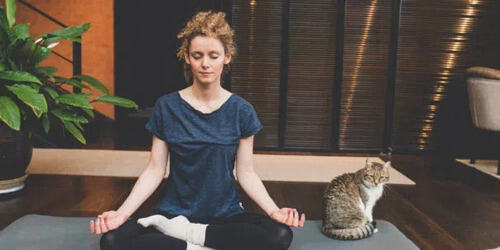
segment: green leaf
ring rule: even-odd
[[[44,46],[48,46],[49,44],[57,41],[63,40],[66,38],[54,36],[51,36],[47,38],[43,38],[45,39],[39,44],[43,44]]]
[[[52,76],[56,71],[57,73],[57,68],[50,66],[41,66],[36,68],[37,71],[44,74],[48,76]]]
[[[63,124],[66,129],[79,141],[83,144],[86,144],[86,141],[81,132],[77,128],[74,124],[68,121],[63,121]]]
[[[51,53],[51,49],[47,48],[46,47],[37,45],[32,57],[32,61],[34,66],[38,65],[41,62],[47,58]]]
[[[32,68],[33,64],[32,59],[35,48],[34,42],[30,39],[17,39],[17,36],[13,42],[9,45],[8,50],[8,57],[12,59],[21,69],[25,69]]]
[[[115,96],[103,95],[105,96],[101,96],[93,100],[94,101],[98,101],[102,102],[111,103],[118,106],[129,108],[137,108],[138,106],[134,101],[124,98]]]
[[[8,27],[7,15],[2,5],[0,5],[0,29],[2,30],[6,30]]]
[[[91,88],[86,85],[85,85],[78,80],[72,79],[68,79],[63,77],[55,76],[54,75],[55,82],[60,82],[72,85],[72,86],[76,86],[76,87],[89,89]]]
[[[44,113],[42,116],[42,123],[45,133],[48,134],[50,129],[50,123],[49,118],[47,113]]]
[[[56,102],[63,103],[73,106],[83,108],[89,109],[93,109],[93,107],[87,100],[91,95],[92,94],[81,93],[78,93],[74,94],[65,94],[61,95],[56,98],[55,97]]]
[[[105,94],[109,95],[109,91],[101,82],[90,76],[86,75],[74,75],[73,78],[79,79],[84,81],[88,83],[94,87],[101,92]]]
[[[51,87],[47,86],[44,86],[43,88],[45,92],[47,92],[52,99],[56,99],[59,95],[57,91]]]
[[[10,59],[12,58],[7,58],[7,60],[11,69],[16,70],[18,69],[17,65]]]
[[[7,88],[13,92],[14,94],[19,93],[29,92],[30,93],[37,93],[39,92],[35,89],[27,85],[21,84],[13,84],[15,85],[6,86],[6,88]]]
[[[80,129],[82,132],[84,129],[81,125],[80,123],[74,122],[74,125]]]
[[[86,24],[68,27],[58,30],[51,32],[50,35],[53,35],[58,37],[69,38],[75,38],[80,36],[84,33],[90,28],[90,24],[88,23]]]
[[[29,25],[27,24],[19,24],[15,26],[14,25],[13,30],[16,35],[18,39],[25,39],[29,37]]]
[[[37,93],[40,91],[41,86],[34,83],[30,83],[29,86],[34,89],[35,89]]]
[[[70,110],[58,108],[55,108],[50,111],[51,113],[63,121],[71,121],[81,123],[88,123],[88,120],[83,116],[78,114],[77,112]]]
[[[37,118],[40,118],[44,112],[40,110],[36,109],[33,108],[33,110],[32,108],[33,112]]]
[[[81,39],[79,38],[64,37],[54,36],[56,37],[51,37],[44,40],[44,45],[48,45],[54,42],[62,40],[68,40],[76,42],[81,43]]]
[[[27,82],[33,82],[41,84],[40,80],[35,76],[27,72],[23,71],[3,71],[1,72],[0,73],[0,79],[16,81]]]
[[[80,109],[83,111],[92,118],[94,118],[94,112],[92,110],[88,109]]]
[[[47,67],[43,66],[45,67],[38,67],[35,69],[35,73],[38,77],[43,78],[49,78],[53,83],[55,80],[53,75],[57,70],[57,68],[48,66]]]
[[[10,28],[11,27],[13,26],[15,22],[16,10],[16,5],[15,0],[5,0],[6,7],[7,19]]]
[[[81,43],[82,42],[81,38],[67,38],[67,40],[72,40],[70,41]]]
[[[8,24],[7,17],[7,16],[4,10],[0,4],[0,53],[4,54],[6,49],[10,42],[10,33],[12,32]],[[0,56],[6,56],[1,54],[0,54]]]
[[[4,122],[11,128],[18,131],[20,130],[21,119],[20,114],[19,108],[15,102],[13,100],[6,96],[0,96],[0,119]]]
[[[38,118],[40,118],[41,114],[47,111],[47,104],[45,98],[43,94],[39,94],[36,90],[27,85],[15,84],[10,86],[6,86],[8,90],[15,94],[18,98],[33,109],[33,111]]]

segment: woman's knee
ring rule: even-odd
[[[276,224],[271,231],[267,240],[267,244],[269,245],[269,249],[288,249],[293,239],[293,231],[287,226],[283,224]]]
[[[101,239],[100,240],[100,249],[103,250],[110,250],[125,249],[122,247],[123,243],[123,239],[120,240],[116,232],[111,231],[102,235]]]
[[[132,238],[134,238],[143,233],[145,233],[154,229],[145,228],[141,225],[137,223],[137,218],[129,218],[126,222],[116,229],[111,231],[109,231],[103,234],[100,240],[100,245],[102,250],[115,249],[124,249],[129,248],[129,243]]]

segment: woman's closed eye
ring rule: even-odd
[[[201,56],[195,56],[194,59],[198,60],[202,58]],[[212,59],[216,59],[219,57],[215,56],[216,57],[213,56],[209,57]]]
[[[193,56],[192,57],[198,60],[199,58],[200,60],[203,56],[203,54],[199,53],[195,53],[191,55]],[[215,59],[219,58],[219,54],[217,53],[211,53],[209,54],[210,58]]]

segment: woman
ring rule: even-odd
[[[149,163],[134,186],[130,194],[118,210],[105,212],[89,223],[91,232],[98,234],[104,233],[101,239],[101,249],[287,249],[292,241],[292,232],[289,226],[302,227],[305,221],[305,214],[299,217],[297,210],[292,208],[279,208],[270,197],[260,179],[254,170],[252,161],[254,136],[262,127],[253,106],[241,97],[228,91],[221,87],[221,75],[228,71],[230,61],[235,54],[233,31],[225,20],[225,13],[200,12],[193,17],[177,36],[183,42],[177,54],[179,59],[185,61],[184,67],[188,81],[192,81],[192,85],[184,89],[164,95],[157,100],[146,129],[154,134]],[[165,176],[167,161],[170,155],[170,171],[164,195],[151,214],[140,219],[130,217],[159,185]],[[269,216],[248,212],[242,206],[237,193],[233,172],[235,159],[237,180],[244,190]]]

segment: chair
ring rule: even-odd
[[[471,67],[466,70],[467,84],[467,88],[473,124],[477,127],[484,130],[500,132],[500,70],[483,67]],[[499,151],[499,161],[496,173],[500,175],[500,149]]]

